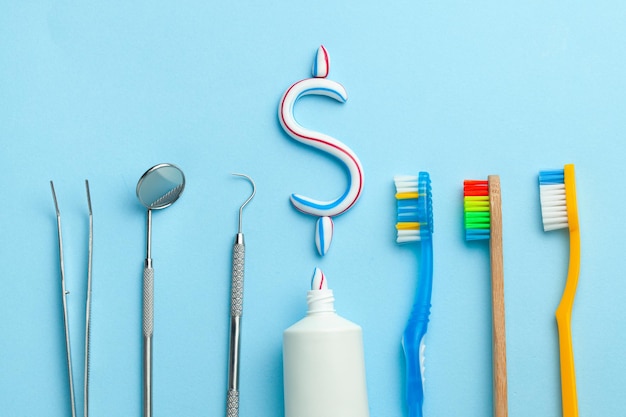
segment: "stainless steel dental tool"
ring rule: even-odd
[[[142,175],[137,184],[136,195],[143,206],[147,208],[147,225],[146,256],[143,274],[143,417],[152,417],[152,343],[154,323],[154,273],[151,255],[152,220],[152,210],[163,209],[173,204],[180,196],[184,190],[185,180],[183,172],[175,165],[165,163],[156,165],[151,168]]]
[[[244,237],[242,230],[242,215],[244,207],[250,202],[256,193],[256,189],[254,181],[248,176],[243,174],[233,174],[247,179],[252,184],[252,193],[239,209],[239,218],[238,229],[232,251],[231,305],[230,320],[229,355],[227,405],[227,417],[237,417],[239,413],[239,365],[240,351],[241,319],[243,307],[243,299],[245,248]]]
[[[91,200],[90,196],[89,183],[85,180],[86,191],[89,214],[88,268],[87,275],[87,290],[85,312],[86,318],[85,322],[84,371],[84,398],[83,409],[84,417],[88,417],[89,407],[89,382],[90,348],[90,332],[91,304],[93,237],[93,220]],[[61,217],[57,199],[53,182],[50,182],[51,189],[56,212],[58,239],[61,286],[66,352],[66,356],[68,372],[70,397],[70,401],[72,417],[76,417],[76,404],[73,380],[69,323],[67,297],[69,293],[66,288],[65,281],[65,274],[61,222]]]

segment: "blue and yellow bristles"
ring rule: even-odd
[[[419,272],[416,291],[411,312],[403,334],[402,343],[405,355],[406,369],[406,389],[405,394],[409,417],[423,417],[422,410],[424,398],[423,384],[424,367],[423,346],[429,320],[431,303],[433,270],[433,246],[432,242],[433,224],[433,217],[431,188],[429,174],[421,171],[418,176],[394,176],[396,191],[397,213],[397,221],[396,226],[398,243],[420,242],[421,249],[420,254]]]
[[[404,243],[420,241],[426,238],[430,238],[433,232],[432,213],[432,200],[430,182],[428,173],[423,172],[418,176],[395,176],[394,180],[396,188],[397,212],[397,221],[396,225],[397,233],[397,243]]]

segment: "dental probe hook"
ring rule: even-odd
[[[255,183],[252,179],[252,178],[244,174],[238,173],[233,173],[232,175],[241,177],[245,178],[251,183],[252,187],[252,192],[250,196],[248,198],[241,206],[239,210],[239,212],[238,233],[242,233],[242,215],[244,207],[252,200],[256,193],[256,187]]]

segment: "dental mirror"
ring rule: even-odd
[[[152,417],[152,344],[154,324],[154,272],[151,255],[152,217],[152,210],[165,208],[173,204],[183,192],[185,184],[185,178],[183,173],[176,165],[164,163],[156,165],[144,173],[138,181],[136,192],[138,198],[142,205],[147,208],[147,225],[146,256],[143,274],[143,417]]]
[[[139,200],[148,210],[166,208],[175,202],[183,192],[185,184],[185,178],[183,172],[175,165],[165,163],[159,164],[151,168],[142,175],[137,184],[136,193]]]

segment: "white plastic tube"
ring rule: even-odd
[[[316,289],[308,292],[308,311],[307,316],[286,330],[283,335],[284,390],[285,408],[285,417],[369,417],[362,335],[361,327],[335,314],[333,291],[328,289]]]

